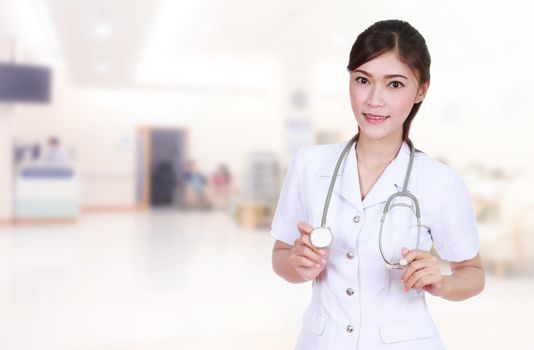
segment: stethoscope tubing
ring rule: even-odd
[[[406,268],[407,263],[403,258],[400,263],[393,263],[388,260],[383,253],[382,238],[382,234],[385,220],[391,204],[394,199],[398,197],[407,197],[414,203],[415,207],[417,222],[417,239],[415,249],[418,249],[420,240],[421,216],[419,203],[415,195],[414,195],[407,190],[415,156],[415,149],[412,142],[408,141],[410,148],[410,156],[402,191],[391,195],[386,202],[382,214],[378,240],[379,240],[379,250],[382,258],[388,268]],[[327,215],[333,191],[341,165],[346,155],[352,146],[358,140],[358,133],[352,137],[344,148],[337,161],[329,187],[325,201],[321,222],[321,228],[325,228],[332,232],[326,225]]]

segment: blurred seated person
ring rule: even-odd
[[[217,208],[224,209],[229,207],[230,198],[233,192],[233,186],[232,177],[226,165],[221,163],[216,170],[212,175],[211,180],[211,184],[213,200],[214,204]]]
[[[195,161],[189,160],[187,163],[187,169],[183,176],[183,178],[185,185],[185,207],[189,209],[192,208],[197,208],[206,209],[211,208],[211,202],[207,194],[206,189],[207,181],[204,175],[203,175],[197,170]]]
[[[50,136],[48,140],[46,150],[44,154],[43,159],[46,163],[53,164],[58,164],[69,165],[70,161],[68,154],[62,149],[59,138],[54,136]]]

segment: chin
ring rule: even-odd
[[[391,134],[392,133],[388,131],[390,130],[375,128],[361,128],[360,126],[361,133],[371,140],[380,140],[385,138]]]

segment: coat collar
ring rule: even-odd
[[[364,209],[373,205],[384,202],[394,193],[402,191],[410,156],[410,147],[404,141],[396,157],[386,168],[370,191],[362,202],[357,167],[357,159],[354,145],[350,149],[343,162],[340,168],[334,189],[334,191],[343,197],[357,209]],[[335,147],[334,153],[324,163],[317,174],[317,176],[324,178],[329,184],[338,158],[347,143],[343,143]],[[408,190],[415,188],[415,172],[416,165],[414,161],[408,187]]]

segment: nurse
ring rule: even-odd
[[[331,197],[326,225],[333,232],[333,240],[329,247],[320,249],[310,243],[310,233],[313,228],[321,226],[324,205],[337,161],[347,143],[306,147],[299,150],[289,167],[272,224],[271,234],[275,239],[272,256],[273,270],[290,283],[312,282],[312,298],[303,316],[303,323],[295,349],[309,350],[344,349],[444,349],[443,344],[426,307],[425,298],[427,294],[455,301],[464,300],[481,292],[484,287],[485,275],[480,259],[478,234],[474,213],[466,186],[454,170],[419,151],[414,152],[413,163],[408,181],[404,185],[411,154],[409,134],[410,126],[426,95],[430,80],[430,57],[425,40],[418,31],[405,21],[389,20],[375,23],[358,36],[350,52],[348,67],[350,77],[349,88],[352,110],[358,125],[357,139],[341,162]],[[408,229],[412,204],[398,203],[404,210],[390,210],[382,240],[384,255],[393,260],[406,259],[407,267],[397,269],[387,268],[379,247],[380,220],[387,200],[393,194],[402,191],[404,187],[419,200],[421,221],[421,231],[418,250],[413,243],[414,237]],[[438,260],[429,251],[432,245],[439,257],[450,264],[451,274],[443,275]]]

